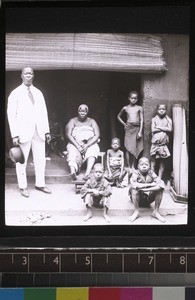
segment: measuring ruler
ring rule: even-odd
[[[112,248],[98,249],[93,248],[91,249],[73,248],[65,249],[56,248],[58,249],[31,249],[20,248],[18,249],[0,249],[0,273],[65,273],[72,273],[76,272],[89,273],[107,272],[114,273],[137,273],[141,272],[152,273],[195,273],[195,249],[186,250],[182,249],[133,249],[129,248],[121,249],[110,249]]]
[[[162,285],[171,284],[178,286],[177,279],[180,283],[189,280],[189,284],[194,285],[195,277],[195,249],[175,249],[141,248],[137,249],[133,248],[64,248],[5,248],[0,250],[0,287],[54,287],[67,286],[71,287],[94,286],[118,286],[147,285],[152,285],[156,283],[162,281]],[[149,275],[153,276],[153,281],[148,281]],[[183,278],[187,275],[187,279]]]

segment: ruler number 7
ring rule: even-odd
[[[148,256],[149,260],[149,265],[151,265],[154,261],[154,256]]]

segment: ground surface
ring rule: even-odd
[[[53,156],[51,161],[47,161],[46,170],[46,178],[47,186],[53,190],[51,196],[34,189],[34,167],[30,159],[27,170],[28,176],[28,187],[30,195],[29,199],[21,196],[16,182],[15,168],[10,168],[6,169],[5,200],[6,225],[16,225],[20,226],[32,225],[36,226],[47,225],[55,226],[60,225],[77,225],[81,226],[90,225],[132,225],[162,225],[162,223],[151,216],[153,204],[148,208],[140,208],[141,216],[133,222],[129,222],[128,218],[133,212],[133,206],[128,195],[128,187],[122,188],[113,187],[113,192],[110,206],[109,215],[111,218],[111,222],[107,224],[102,215],[102,209],[93,208],[93,217],[85,223],[83,220],[86,210],[85,206],[79,194],[75,194],[75,185],[71,182],[65,158]],[[187,204],[174,202],[167,188],[164,193],[160,209],[160,213],[165,217],[166,221],[163,225],[187,224]]]

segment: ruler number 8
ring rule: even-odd
[[[180,265],[184,265],[186,263],[186,259],[185,256],[180,256]]]

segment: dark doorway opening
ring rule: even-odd
[[[57,114],[59,119],[62,123],[64,129],[70,118],[71,118],[77,115],[77,109],[80,104],[84,103],[89,106],[89,116],[96,120],[100,128],[101,138],[100,145],[101,151],[106,151],[110,146],[110,139],[115,136],[120,137],[122,149],[123,145],[124,129],[117,119],[117,115],[122,107],[128,104],[128,93],[132,90],[137,90],[140,96],[139,104],[142,104],[142,99],[140,94],[141,84],[141,75],[136,73],[91,71],[63,70],[35,71],[34,85],[42,91],[46,100],[49,117],[54,110]],[[20,72],[10,71],[6,75],[6,99],[12,90],[21,84]]]

